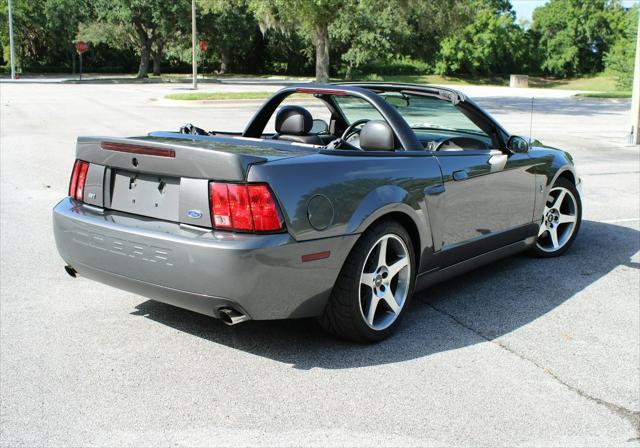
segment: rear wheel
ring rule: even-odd
[[[415,259],[409,234],[401,225],[394,221],[381,221],[368,230],[358,241],[349,255],[341,271],[323,315],[319,319],[321,326],[330,332],[340,337],[360,342],[374,342],[384,339],[395,330],[410,302],[415,275]]]
[[[559,256],[565,253],[573,243],[580,227],[582,212],[582,207],[579,194],[573,183],[564,178],[559,178],[550,191],[543,211],[542,222],[539,229],[536,244],[532,250],[533,254],[540,257],[552,257]]]

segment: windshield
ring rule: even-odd
[[[412,129],[441,129],[483,135],[487,135],[449,101],[432,97],[407,94],[396,92],[388,92],[380,94],[388,103],[395,107]],[[349,123],[362,119],[382,119],[380,113],[367,101],[357,97],[349,96],[334,96],[336,103]]]
[[[382,115],[367,101],[358,97],[346,95],[337,95],[333,97],[344,116],[349,124],[362,119],[367,119],[374,120],[383,119]]]

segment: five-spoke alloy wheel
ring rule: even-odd
[[[411,239],[406,229],[396,221],[386,220],[377,223],[364,233],[353,248],[342,269],[324,313],[319,320],[322,327],[343,338],[361,342],[374,342],[384,339],[395,330],[410,302],[416,270],[414,253]]]
[[[409,290],[409,281],[411,277],[411,268],[409,260],[409,253],[405,242],[398,236],[394,234],[385,234],[376,242],[369,252],[360,279],[360,292],[359,301],[361,314],[368,326],[375,330],[382,330],[390,326],[400,314],[406,301]]]
[[[536,245],[533,250],[536,255],[544,257],[558,256],[564,253],[573,242],[580,226],[581,218],[581,206],[580,197],[573,183],[561,177],[550,190],[544,207],[541,224],[538,232]]]

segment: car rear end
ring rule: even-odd
[[[235,323],[248,319],[272,319],[320,315],[350,246],[353,236],[297,242],[287,230],[288,216],[270,185],[259,180],[245,182],[251,167],[287,157],[304,157],[308,151],[285,151],[261,145],[199,139],[181,140],[143,137],[134,139],[82,138],[78,141],[76,162],[73,167],[68,196],[53,208],[53,221],[56,244],[69,272],[157,300]],[[332,257],[319,256],[329,251]]]

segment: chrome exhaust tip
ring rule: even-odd
[[[230,308],[220,308],[218,311],[221,320],[226,324],[231,326],[248,320],[250,318],[246,315]]]
[[[75,269],[68,265],[65,265],[64,268],[67,274],[73,278],[76,278],[77,276],[77,272]]]

